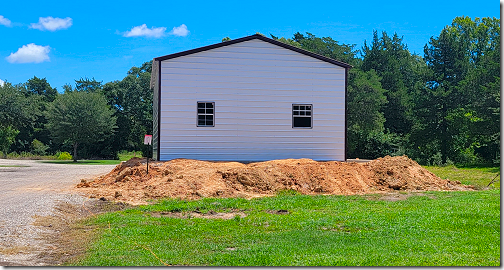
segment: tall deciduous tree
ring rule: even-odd
[[[103,86],[101,81],[96,81],[94,77],[91,80],[87,77],[82,78],[82,76],[79,80],[75,80],[75,87],[73,87],[69,84],[65,84],[63,87],[65,93],[76,91],[81,92],[79,91],[90,92],[97,92],[102,90]]]
[[[467,140],[464,151],[473,151],[487,161],[493,161],[498,163],[500,160],[500,102],[501,98],[500,69],[501,56],[500,31],[500,20],[495,18],[477,18],[473,21],[467,17],[459,17],[454,20],[456,27],[466,29],[471,33],[470,54],[470,61],[471,67],[464,79],[459,85],[460,92],[467,96],[468,101],[465,105],[465,109],[466,113],[465,117],[469,123],[469,132],[470,140]]]
[[[9,151],[11,144],[14,151],[25,151],[29,150],[29,145],[33,139],[37,124],[36,120],[39,120],[40,110],[39,104],[43,102],[41,96],[32,94],[27,94],[25,85],[21,84],[14,86],[8,82],[1,86],[0,87],[0,128],[4,130],[4,134],[13,134],[9,129],[21,131],[17,133],[16,132],[15,141],[9,144],[9,149],[4,148],[2,151]]]
[[[73,156],[75,163],[77,160],[77,153],[78,145],[82,143],[95,143],[103,140],[112,134],[114,130],[117,119],[113,116],[113,112],[107,104],[106,100],[101,93],[71,92],[58,96],[54,102],[48,106],[47,115],[48,122],[47,127],[50,131],[53,138],[59,142],[64,143],[71,144],[73,148]]]
[[[33,78],[28,80],[26,84],[27,93],[39,95],[43,97],[44,101],[51,102],[55,99],[58,93],[56,89],[57,88],[52,88],[45,78],[39,78],[35,76]]]
[[[477,17],[474,21],[467,17],[456,17],[451,25],[444,28],[438,37],[432,37],[424,49],[425,59],[430,71],[430,78],[425,88],[418,93],[415,105],[415,110],[417,118],[416,125],[411,138],[418,148],[431,149],[437,149],[441,155],[441,162],[445,164],[448,158],[464,162],[464,155],[471,154],[480,143],[478,133],[484,135],[485,131],[479,130],[483,123],[491,129],[488,141],[495,142],[500,133],[494,128],[490,128],[488,122],[497,121],[496,113],[500,112],[497,105],[500,100],[499,86],[500,76],[498,69],[500,54],[496,56],[495,49],[499,48],[500,30],[497,19],[486,18],[481,20]],[[432,150],[424,153],[432,155]]]
[[[28,80],[25,84],[27,98],[29,99],[32,106],[32,110],[30,110],[34,118],[33,125],[29,128],[24,128],[19,131],[21,131],[18,137],[18,151],[31,151],[31,144],[34,139],[39,139],[42,143],[50,145],[51,143],[49,132],[44,127],[47,122],[45,115],[42,112],[46,110],[46,104],[54,101],[58,94],[57,90],[50,85],[45,78],[39,78],[35,76],[33,78]]]
[[[301,45],[301,48],[327,57],[347,63],[354,66],[360,66],[361,60],[356,57],[357,51],[354,49],[356,45],[343,44],[338,42],[334,40],[330,37],[324,37],[320,38],[310,33],[306,33],[306,36],[298,32],[294,34],[294,38],[291,40]]]
[[[152,60],[139,67],[133,67],[129,70],[127,75],[123,80],[119,81],[110,82],[104,85],[103,90],[109,105],[111,105],[115,112],[114,114],[117,118],[118,132],[116,133],[114,142],[122,149],[131,150],[147,150],[143,144],[143,138],[145,134],[152,134],[152,106],[153,94],[150,88],[150,81],[152,66]]]
[[[347,105],[348,151],[347,155],[350,157],[371,158],[376,158],[386,154],[390,154],[394,151],[387,142],[383,142],[385,117],[381,111],[382,106],[387,103],[385,92],[380,83],[380,78],[374,70],[365,72],[357,68],[350,70],[349,77],[347,99]]]
[[[102,83],[101,81],[96,81],[94,77],[91,79],[90,79],[86,77],[84,78],[80,78],[79,80],[75,80],[76,84],[75,90],[78,91],[95,92],[100,90],[103,88]]]
[[[16,87],[11,84],[7,82],[2,86],[0,86],[0,126],[12,126],[18,129],[26,123],[31,121],[31,116],[29,110],[27,110],[29,105],[28,101],[20,90],[21,87]]]

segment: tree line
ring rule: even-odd
[[[296,33],[292,39],[281,38],[271,35],[273,39],[351,64],[347,91],[348,157],[374,158],[386,155],[401,155],[405,154],[423,164],[445,164],[450,162],[467,164],[484,163],[500,163],[500,19],[492,18],[481,18],[457,17],[436,37],[432,37],[424,47],[424,56],[411,54],[402,38],[396,32],[391,36],[385,32],[380,33],[374,32],[372,41],[368,44],[366,40],[360,50],[355,49],[355,45],[342,44],[329,37],[320,38],[308,33],[304,34]]]
[[[467,164],[484,163],[500,163],[500,19],[457,17],[435,37],[431,37],[425,46],[423,56],[411,54],[400,35],[374,32],[371,42],[365,41],[360,49],[351,44],[344,44],[327,37],[318,37],[309,33],[296,33],[292,38],[278,37],[270,34],[271,38],[324,56],[348,63],[354,67],[349,72],[347,96],[348,157],[373,158],[388,155],[401,155],[405,154],[423,164],[445,164],[450,162]],[[0,151],[5,154],[10,152],[53,153],[57,151],[68,151],[82,158],[117,158],[118,150],[146,151],[143,141],[143,134],[152,134],[152,91],[149,87],[152,61],[137,67],[132,67],[121,81],[103,83],[85,77],[75,81],[75,85],[65,85],[62,95],[44,79],[35,77],[22,84],[14,85],[7,83],[0,89]]]
[[[53,154],[59,151],[66,151],[72,153],[74,160],[86,158],[100,158],[117,159],[119,150],[146,152],[147,148],[143,143],[143,135],[152,133],[152,91],[150,87],[151,62],[146,62],[140,67],[133,67],[127,72],[127,76],[120,81],[114,81],[103,84],[94,79],[84,78],[75,81],[75,85],[63,85],[64,93],[60,94],[43,78],[34,77],[25,83],[14,85],[6,83],[0,89],[0,149],[5,157],[7,153],[13,152],[40,155]]]

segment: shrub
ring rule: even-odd
[[[398,135],[392,133],[376,132],[372,132],[368,134],[363,132],[355,132],[349,129],[348,148],[349,152],[347,153],[349,158],[373,159],[389,155],[392,156],[404,155],[405,153],[403,145],[406,139],[402,138]]]
[[[277,192],[277,196],[293,196],[300,195],[302,194],[298,191],[291,189],[281,189],[283,190],[278,190]]]
[[[59,152],[55,155],[57,155],[57,160],[72,160],[73,158],[71,154],[67,152]]]
[[[43,156],[45,155],[47,150],[50,147],[48,146],[47,146],[43,143],[40,141],[36,139],[34,139],[31,144],[32,150],[32,152],[34,155]]]

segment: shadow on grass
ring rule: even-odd
[[[48,160],[44,161],[37,161],[43,163],[61,164],[80,165],[115,165],[120,164],[121,160],[80,160],[76,162],[72,160]]]

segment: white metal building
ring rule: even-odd
[[[310,158],[316,160],[346,160],[346,94],[347,76],[350,65],[256,34],[242,38],[165,56],[154,58],[151,85],[154,90],[154,105],[153,158],[157,160],[168,160],[180,158],[208,160],[257,161],[292,158]]]

